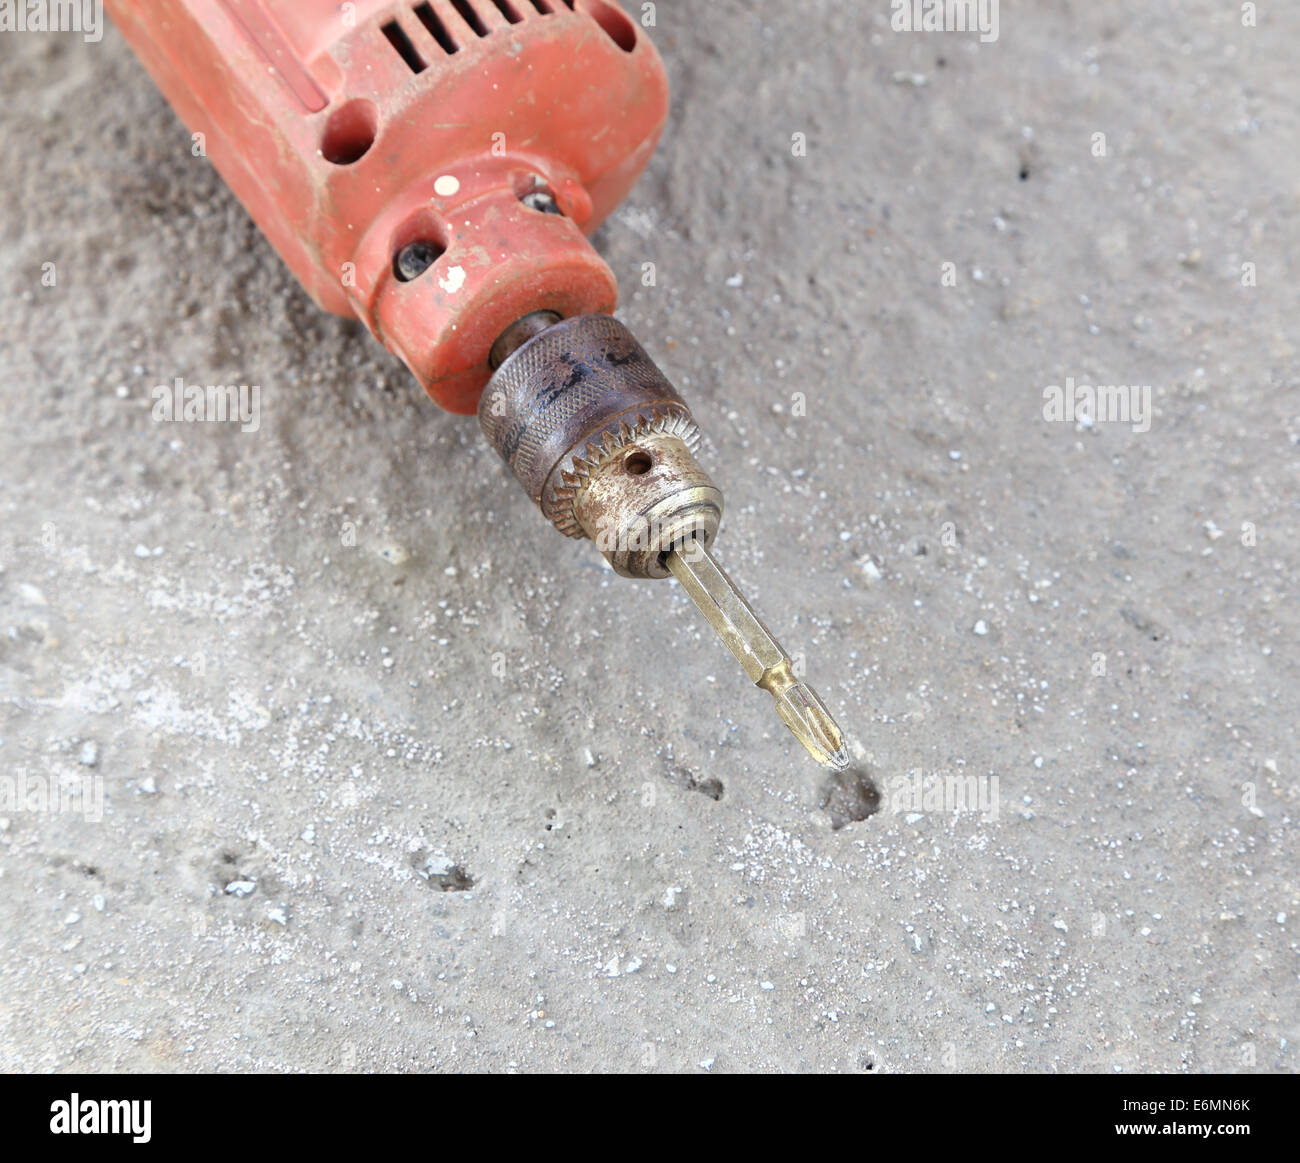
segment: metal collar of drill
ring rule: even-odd
[[[723,496],[693,457],[700,434],[687,405],[626,328],[610,315],[585,315],[554,322],[545,318],[519,328],[512,338],[517,344],[502,360],[480,399],[478,417],[485,436],[553,525],[566,536],[591,538],[619,575],[652,579],[669,576],[665,555],[693,538],[707,546],[717,534],[723,507]]]

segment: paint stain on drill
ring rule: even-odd
[[[828,774],[821,785],[819,807],[830,815],[832,830],[838,830],[846,826],[866,819],[877,812],[881,805],[881,795],[870,774],[864,769],[851,767],[843,771]]]

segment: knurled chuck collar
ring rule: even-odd
[[[693,457],[700,434],[687,405],[623,324],[608,315],[582,315],[536,330],[520,328],[521,343],[501,361],[479,400],[478,419],[485,436],[553,525],[566,536],[591,538],[619,574],[632,577],[668,577],[663,555],[693,537],[709,545],[716,535],[723,508],[723,496]]]

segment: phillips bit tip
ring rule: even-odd
[[[841,730],[815,691],[795,675],[792,661],[725,572],[704,546],[693,540],[666,555],[665,563],[754,683],[773,695],[778,715],[817,762],[841,771],[848,765],[848,755]]]
[[[779,694],[773,692],[778,714],[789,729],[819,763],[837,770],[844,770],[848,765],[848,754],[841,730],[817,694],[807,683],[796,681]]]

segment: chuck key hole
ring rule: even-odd
[[[654,460],[646,451],[639,449],[634,449],[627,454],[623,461],[623,469],[631,475],[645,475],[653,466]]]

